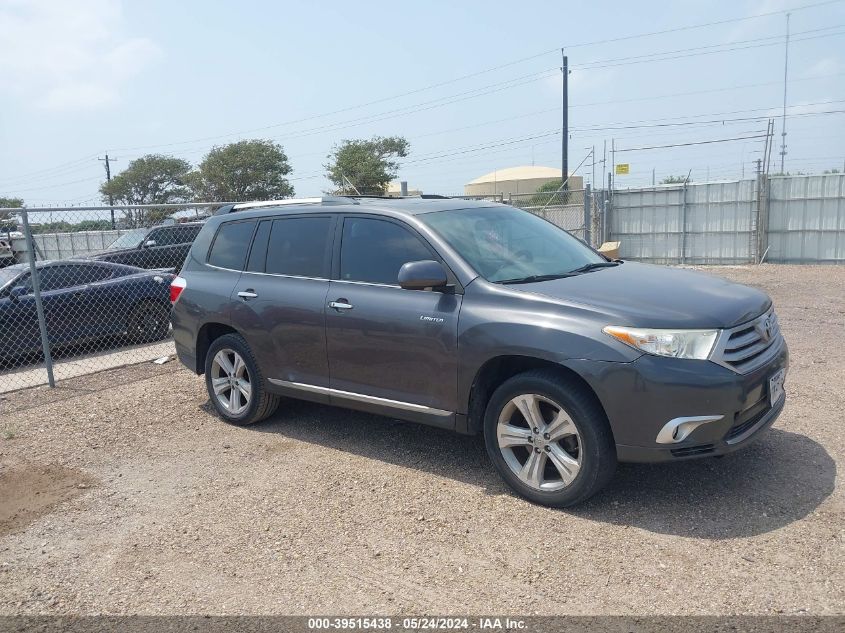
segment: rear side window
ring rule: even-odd
[[[403,264],[413,261],[432,259],[431,251],[419,238],[406,228],[391,222],[366,218],[347,218],[344,222],[341,252],[340,277],[345,280],[394,285],[398,285],[398,273]]]
[[[242,270],[245,262],[247,252],[249,248],[256,221],[227,222],[220,226],[211,248],[208,259],[210,265],[233,270]]]
[[[304,218],[274,219],[267,249],[266,266],[265,272],[295,276],[327,278],[326,257],[332,218],[326,217],[308,217]]]

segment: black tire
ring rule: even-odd
[[[487,451],[495,467],[505,481],[516,493],[533,502],[549,507],[566,507],[582,502],[602,489],[612,478],[617,463],[615,445],[610,427],[604,411],[592,393],[576,380],[550,370],[531,370],[510,378],[496,389],[486,407],[483,430]],[[500,448],[497,436],[499,417],[514,398],[526,394],[536,394],[556,405],[567,414],[577,430],[576,439],[566,440],[578,446],[573,452],[580,461],[580,467],[573,479],[566,485],[561,478],[562,490],[544,490],[529,486],[512,469],[505,457],[507,451]],[[531,444],[512,449],[511,464],[518,451],[524,451],[527,459],[531,457]],[[544,468],[549,459],[543,456]],[[515,419],[521,419],[521,413]]]
[[[129,314],[127,321],[127,335],[130,343],[146,343],[161,340],[167,337],[169,329],[170,306],[159,302],[144,300],[134,305]]]
[[[238,334],[227,334],[214,340],[208,348],[204,364],[206,385],[210,400],[219,416],[226,421],[232,424],[244,426],[253,424],[265,419],[274,413],[280,404],[280,396],[266,391],[264,377],[247,342]],[[244,362],[251,389],[251,393],[244,410],[233,414],[221,402],[212,384],[215,374],[214,359],[221,350],[230,350],[237,353]]]

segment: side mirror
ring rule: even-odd
[[[11,289],[9,293],[9,297],[11,301],[16,301],[20,298],[28,294],[28,289],[24,286],[16,286]]]
[[[149,239],[151,240],[146,240],[143,244],[143,248],[148,248],[155,247],[157,244],[156,240]]]
[[[446,286],[448,282],[446,271],[440,263],[432,260],[423,260],[405,263],[401,268],[398,275],[398,280],[399,284],[403,289],[422,290],[428,288],[441,288]]]

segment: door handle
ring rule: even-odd
[[[251,289],[248,289],[244,291],[238,291],[237,296],[246,301],[250,299],[257,298],[258,294]]]
[[[353,309],[353,305],[347,302],[347,299],[341,298],[335,301],[332,301],[328,304],[330,308],[332,308],[339,311],[344,310],[348,310]]]

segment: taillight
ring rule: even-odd
[[[172,281],[170,287],[170,301],[173,305],[178,300],[182,292],[186,287],[186,280],[180,276],[176,276]]]

